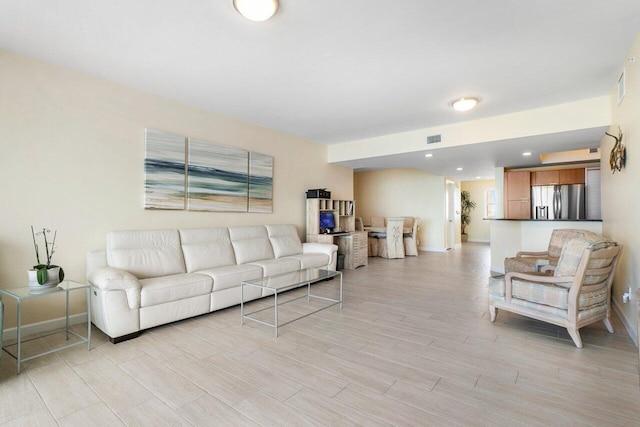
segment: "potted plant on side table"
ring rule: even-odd
[[[53,240],[49,243],[47,236],[52,231],[42,227],[42,231],[35,232],[33,226],[31,226],[33,240],[36,257],[37,265],[34,265],[32,269],[28,270],[29,287],[50,287],[57,286],[60,282],[64,280],[64,270],[59,266],[51,264],[51,260],[56,249],[55,243],[56,241],[57,231],[53,231]],[[37,240],[43,238],[46,256],[46,263],[41,263],[39,254],[40,250]]]
[[[465,190],[461,192],[461,238],[462,242],[466,242],[468,239],[468,235],[466,232],[466,227],[470,224],[471,220],[471,211],[476,207],[476,203],[470,200],[470,192]]]

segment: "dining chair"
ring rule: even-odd
[[[411,227],[411,233],[407,234],[404,234],[403,241],[404,239],[405,254],[408,256],[418,256],[418,244],[419,244],[417,235],[419,227],[419,217],[415,217],[413,220],[413,223]]]
[[[386,236],[379,238],[379,256],[386,258],[404,258],[405,254],[403,238],[403,230],[404,218],[387,218]]]

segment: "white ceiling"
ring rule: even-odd
[[[430,0],[282,0],[276,17],[260,24],[243,19],[233,8],[232,0],[0,0],[0,48],[102,77],[109,80],[325,144],[340,142],[470,120],[610,94],[640,23],[640,0],[537,0],[533,1],[463,0],[454,1]],[[479,96],[482,102],[472,111],[460,114],[449,108],[449,101],[462,96]]]

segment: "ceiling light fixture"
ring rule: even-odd
[[[525,156],[531,156],[532,154],[532,152],[523,152],[522,155]]]
[[[432,155],[434,154],[429,153],[425,154],[426,159],[427,158],[430,158],[434,156]]]
[[[463,169],[462,167],[459,167],[455,170],[460,171],[464,170]]]
[[[279,7],[279,3],[278,0],[233,0],[233,4],[235,8],[241,15],[250,20],[258,22],[266,21],[276,13]]]
[[[478,103],[480,99],[473,97],[464,97],[459,99],[458,99],[451,102],[451,106],[456,110],[462,112],[470,110],[475,107]]]
[[[476,179],[481,179],[481,176],[476,176]]]

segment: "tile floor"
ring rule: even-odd
[[[640,425],[640,399],[638,371],[638,351],[617,316],[612,319],[616,334],[608,334],[600,322],[582,330],[584,349],[576,349],[563,329],[501,311],[495,324],[489,322],[487,308],[487,277],[489,273],[489,245],[471,243],[448,253],[421,253],[419,257],[391,260],[371,257],[369,266],[344,272],[345,305],[341,312],[336,306],[283,327],[277,340],[269,328],[252,322],[241,326],[237,307],[147,331],[138,338],[113,346],[101,332],[94,328],[93,350],[81,346],[25,363],[23,373],[15,375],[15,361],[5,354],[0,359],[0,426],[106,426],[313,425],[343,426],[410,425],[578,425],[621,426]],[[288,305],[283,317],[305,311],[305,300]],[[336,283],[326,282],[314,286],[328,294],[335,291]],[[269,303],[261,300],[255,306]]]

